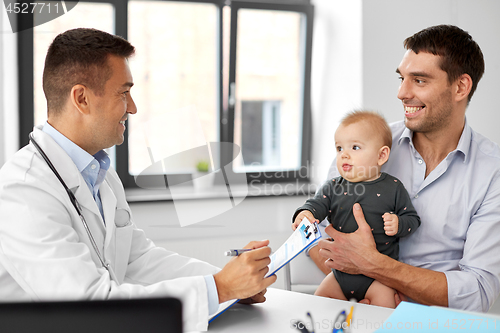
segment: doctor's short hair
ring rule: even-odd
[[[379,137],[382,141],[383,145],[392,148],[392,132],[387,122],[383,116],[377,112],[373,111],[363,110],[356,110],[346,114],[341,120],[339,126],[346,126],[357,123],[362,122],[368,122],[370,126]]]
[[[123,38],[95,29],[79,28],[66,31],[58,35],[50,45],[46,56],[43,77],[43,88],[47,101],[48,112],[58,112],[62,110],[72,88],[77,84],[81,84],[92,90],[97,96],[103,96],[105,83],[112,77],[112,70],[107,60],[109,55],[113,55],[129,59],[134,53],[136,48]]]
[[[407,50],[411,50],[417,54],[420,52],[425,52],[442,57],[441,61],[440,68],[447,73],[449,85],[457,79],[463,74],[468,74],[472,80],[472,85],[471,90],[468,96],[468,101],[470,101],[485,70],[485,66],[483,54],[479,46],[468,32],[452,25],[438,25],[424,29],[405,39],[404,46]]]

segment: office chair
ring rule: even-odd
[[[285,289],[287,290],[313,294],[326,275],[319,269],[311,258],[303,251],[284,267],[285,277]]]

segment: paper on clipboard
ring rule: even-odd
[[[321,238],[321,233],[316,223],[311,223],[307,218],[303,218],[301,223],[282,246],[270,256],[271,262],[268,266],[269,270],[265,277],[271,276],[284,266],[299,254]],[[209,323],[238,301],[239,300],[230,300],[219,305],[219,308],[217,312],[209,318]]]
[[[267,277],[275,273],[299,254],[321,238],[321,234],[317,224],[312,223],[305,218],[304,218],[301,223],[294,232],[280,248],[270,256],[271,260],[269,267],[269,272],[265,275]]]

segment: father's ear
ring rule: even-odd
[[[456,94],[455,99],[458,101],[465,100],[463,99],[468,99],[468,97],[472,88],[473,83],[471,78],[469,74],[464,73],[457,79],[456,84]]]
[[[390,154],[390,149],[388,146],[384,146],[380,148],[379,152],[378,165],[381,166],[387,162]]]
[[[76,84],[78,85],[73,86],[70,93],[70,100],[75,109],[77,109],[80,113],[84,114],[88,114],[90,105],[89,96],[90,91],[88,88],[81,84]]]

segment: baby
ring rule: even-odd
[[[293,223],[292,227],[294,231],[304,217],[317,222],[327,218],[334,228],[341,232],[350,233],[356,231],[358,227],[352,212],[354,203],[359,203],[363,210],[366,220],[371,227],[378,251],[397,260],[399,253],[399,238],[411,234],[420,226],[420,220],[402,183],[396,178],[381,172],[381,166],[388,161],[392,140],[391,130],[383,117],[377,113],[366,111],[354,111],[344,117],[335,134],[335,141],[337,153],[336,161],[338,170],[341,176],[327,181],[316,194],[314,198],[307,200],[303,206],[297,209],[292,219]],[[347,274],[333,269],[325,278],[318,288],[315,295],[346,300],[354,298],[358,300],[367,299],[374,305],[395,308],[395,290],[367,276]]]

